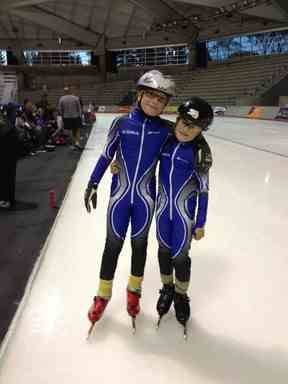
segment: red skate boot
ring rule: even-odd
[[[137,332],[136,331],[135,317],[139,314],[140,310],[140,303],[139,303],[141,295],[139,292],[133,292],[128,289],[127,290],[127,311],[129,315],[130,315],[132,319],[132,323],[133,333]]]
[[[91,326],[88,333],[88,338],[91,333],[95,323],[101,318],[107,305],[109,300],[105,299],[101,297],[97,296],[98,297],[94,297],[94,299],[93,303],[90,308],[88,312],[88,319],[90,320],[91,324]]]

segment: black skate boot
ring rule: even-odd
[[[160,295],[156,306],[159,317],[157,324],[157,328],[159,328],[162,317],[167,314],[171,306],[173,299],[175,290],[173,284],[164,284],[161,290],[159,291]]]
[[[190,300],[187,294],[180,294],[176,292],[175,291],[174,298],[174,306],[176,317],[178,321],[184,328],[184,337],[186,340],[187,336],[187,321],[189,320],[190,316],[190,306],[189,302]]]

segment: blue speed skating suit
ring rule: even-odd
[[[161,154],[159,180],[159,192],[157,198],[157,236],[159,243],[159,252],[158,254],[161,274],[166,275],[171,275],[175,266],[176,278],[181,281],[188,281],[190,278],[190,269],[191,261],[189,257],[189,251],[192,238],[195,229],[204,227],[206,220],[208,201],[208,172],[211,164],[206,167],[198,166],[202,156],[204,155],[206,159],[210,157],[212,162],[210,148],[206,142],[206,149],[205,154],[199,146],[197,138],[188,143],[180,143],[174,137],[170,137]],[[201,135],[202,143],[204,139]]]
[[[111,193],[107,216],[107,237],[101,267],[100,278],[108,280],[113,279],[118,259],[126,234],[129,223],[131,223],[132,261],[131,274],[135,276],[142,276],[144,272],[147,244],[147,238],[154,210],[156,194],[155,168],[161,151],[170,133],[170,127],[171,123],[159,117],[149,118],[137,106],[131,113],[114,120],[109,131],[105,148],[90,178],[90,182],[98,185],[103,175],[115,154],[121,168],[120,172],[112,177]]]

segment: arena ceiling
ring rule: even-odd
[[[27,48],[44,49],[64,49],[68,48],[85,49],[92,49],[98,54],[104,53],[105,48],[111,49],[183,43],[190,42],[196,39],[203,39],[269,30],[284,29],[288,27],[288,0],[183,0],[57,0],[0,0],[0,49],[11,47],[21,49]]]

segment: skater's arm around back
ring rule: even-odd
[[[210,147],[203,135],[198,136],[197,145],[196,170],[199,185],[198,189],[197,202],[197,210],[196,221],[195,225],[193,229],[195,239],[200,240],[205,235],[204,230],[207,218],[208,204],[209,182],[209,171],[213,163],[212,154]]]

